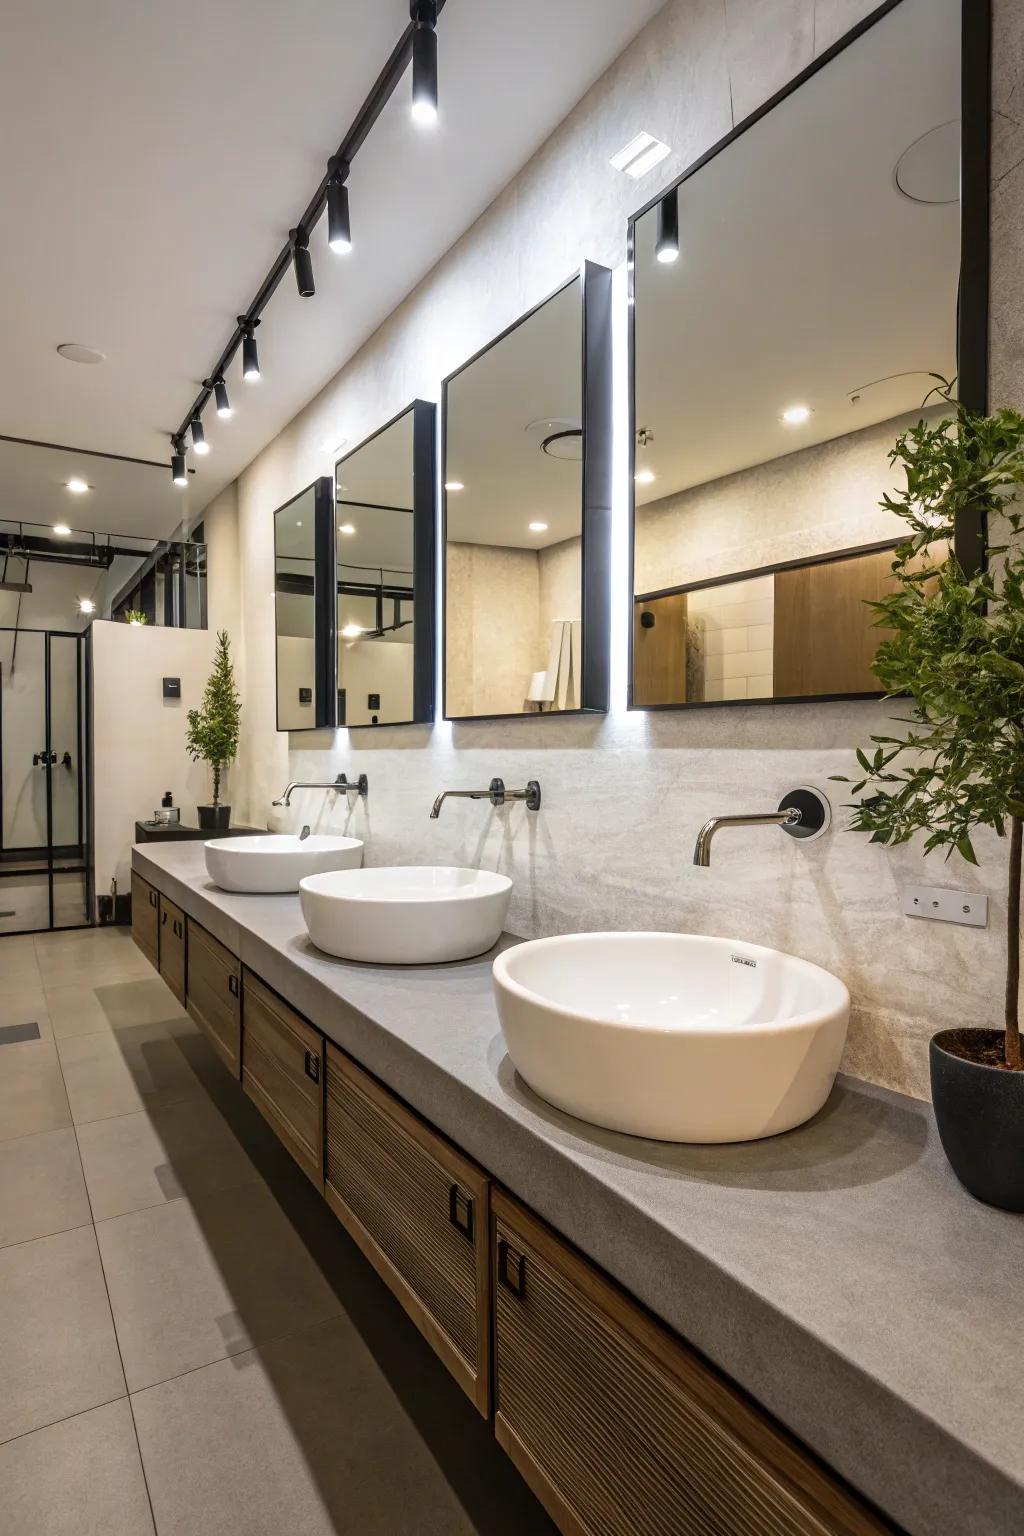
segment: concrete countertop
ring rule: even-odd
[[[554,1110],[517,1078],[505,1052],[491,993],[491,957],[437,968],[383,968],[337,961],[311,947],[295,896],[242,896],[219,891],[206,874],[201,844],[135,847],[132,866],[206,927],[293,1005],[749,1392],[911,1536],[1006,1536],[1024,1529],[1024,1345],[1019,1322],[1019,1297],[1024,1268],[1024,1218],[984,1207],[962,1190],[945,1162],[928,1105],[847,1078],[840,1079],[826,1108],[806,1126],[767,1141],[707,1147],[669,1145],[602,1131]]]

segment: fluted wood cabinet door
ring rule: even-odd
[[[187,1010],[204,1031],[214,1049],[234,1076],[239,1078],[241,1069],[241,964],[234,955],[199,924],[189,917],[187,924]]]
[[[495,1305],[495,1425],[497,1438],[566,1536],[877,1536],[890,1530],[773,1421],[502,1190],[493,1189]]]
[[[161,976],[183,1008],[186,1003],[185,970],[186,927],[184,911],[161,893],[159,897],[159,968]]]
[[[242,1038],[242,1087],[317,1188],[323,1191],[323,1131],[324,1101],[323,1036],[248,970],[243,967]]]
[[[327,1044],[327,1146],[325,1191],[327,1202],[483,1416],[490,1410],[489,1181],[481,1170],[341,1052]]]
[[[159,969],[159,897],[156,889],[133,871],[131,878],[132,910],[132,930],[133,940],[154,967]]]

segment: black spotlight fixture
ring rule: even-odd
[[[190,427],[193,452],[200,456],[207,454],[210,446],[206,443],[204,431],[200,416],[197,411],[191,418]]]
[[[679,231],[678,190],[674,188],[661,200],[658,206],[656,249],[657,260],[661,263],[668,264],[677,261],[679,254]]]
[[[233,413],[230,404],[225,382],[223,377],[218,376],[212,383],[215,399],[217,415],[224,420],[231,417]]]
[[[347,254],[352,247],[348,190],[345,184],[349,171],[349,162],[333,155],[328,163],[329,178],[327,192],[328,232],[328,243],[331,250],[337,254]]]
[[[180,438],[172,438],[172,459],[171,464],[173,485],[181,487],[188,485],[188,477],[183,443]]]
[[[289,231],[289,239],[292,250],[292,256],[297,288],[300,297],[307,298],[314,296],[315,290],[312,261],[308,248],[309,235],[302,229],[296,228]]]
[[[410,13],[414,28],[412,52],[412,99],[411,112],[414,121],[421,126],[432,126],[436,121],[438,112],[437,45],[436,33],[437,11],[435,0],[411,0]]]
[[[237,317],[237,323],[243,334],[242,343],[242,366],[243,378],[249,382],[257,382],[261,376],[257,346],[254,333],[260,322],[258,318],[250,320],[245,315]]]

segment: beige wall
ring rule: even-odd
[[[906,415],[646,504],[637,513],[635,591],[640,594],[715,576],[736,573],[897,537],[904,529],[900,520],[879,506],[881,494],[893,490],[893,473],[887,457],[899,434],[922,417],[940,419],[942,412],[932,410]]]
[[[164,791],[170,789],[186,823],[196,825],[196,806],[211,799],[212,783],[207,764],[192,762],[185,750],[186,712],[199,706],[215,652],[214,632],[98,621],[92,626],[95,844],[96,895],[108,894],[113,876],[122,894],[130,886],[130,854],[136,819],[146,819],[160,803]],[[162,677],[180,676],[181,698],[171,700],[162,697]],[[222,784],[221,799],[230,802],[238,779],[230,768]],[[241,820],[236,808],[232,819]]]
[[[367,862],[467,862],[505,869],[515,881],[509,926],[525,936],[577,929],[650,927],[736,934],[795,952],[832,968],[850,984],[855,1007],[847,1064],[866,1075],[925,1091],[927,1036],[945,1024],[999,1020],[1004,854],[995,839],[978,838],[981,869],[923,860],[915,847],[886,852],[844,829],[843,790],[828,777],[854,768],[853,749],[888,724],[886,707],[867,702],[646,714],[625,710],[629,601],[624,246],[627,216],[872,7],[863,0],[692,0],[670,0],[504,193],[359,353],[253,463],[238,480],[238,565],[212,569],[211,613],[241,609],[245,681],[241,775],[247,814],[262,818],[287,777],[367,771],[370,799],[352,810],[349,824],[367,834]],[[319,445],[338,422],[358,441],[416,398],[439,399],[440,379],[556,286],[585,256],[615,268],[617,467],[613,512],[613,699],[609,716],[380,729],[289,741],[274,731],[272,511],[332,466]],[[994,404],[1021,404],[1024,380],[1024,304],[1020,292],[1024,143],[1009,97],[1024,84],[1024,8],[996,0],[996,96],[1008,109],[997,121],[993,322]],[[806,849],[771,831],[752,830],[721,838],[709,871],[690,863],[695,831],[711,813],[773,808],[783,790],[805,781],[827,787],[836,809],[837,831]],[[983,932],[902,918],[900,884],[923,879],[992,892],[991,928]],[[448,804],[440,821],[428,821],[430,802],[439,788],[484,785],[496,773],[512,786],[539,777],[545,805],[535,818],[518,806],[496,813],[472,801]],[[640,188],[608,167],[608,160],[641,126],[672,146],[672,154]],[[324,796],[308,791],[294,797],[294,821],[322,819]]]

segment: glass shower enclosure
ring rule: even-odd
[[[88,639],[82,634],[51,630],[0,628],[0,935],[89,925],[91,910],[88,707],[89,679]]]

